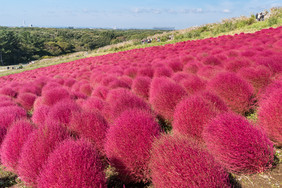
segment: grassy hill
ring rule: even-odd
[[[277,7],[271,9],[268,13],[264,21],[257,21],[254,14],[248,17],[243,17],[243,16],[235,18],[222,20],[221,22],[217,23],[206,24],[201,26],[188,28],[187,29],[165,32],[151,36],[147,35],[140,37],[115,44],[107,45],[94,50],[82,51],[55,57],[47,57],[36,61],[32,64],[22,65],[15,65],[13,70],[11,65],[7,71],[7,67],[0,67],[0,76],[8,75],[38,68],[62,63],[84,58],[93,56],[97,56],[116,52],[123,51],[140,48],[170,44],[183,41],[194,40],[220,36],[223,35],[232,35],[242,33],[252,33],[264,29],[272,27],[274,28],[282,26],[282,7]],[[149,38],[153,39],[151,43],[141,44],[141,37]],[[160,42],[156,41],[157,38],[160,39]]]

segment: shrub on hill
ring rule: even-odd
[[[258,121],[261,126],[266,130],[266,132],[270,139],[272,139],[278,146],[282,146],[282,118],[281,114],[282,106],[281,107],[282,101],[282,88],[278,89],[277,89],[270,94],[268,98],[262,101],[258,109]]]
[[[115,167],[119,173],[121,179],[127,182],[148,182],[150,178],[148,166],[149,161],[150,157],[150,150],[154,139],[159,136],[160,132],[160,127],[156,122],[151,114],[145,111],[138,109],[131,109],[123,112],[110,127],[107,134],[105,147],[106,153],[111,165]]]
[[[223,165],[229,172],[250,174],[255,173],[262,172],[267,169],[271,167],[274,159],[274,150],[273,145],[266,135],[262,130],[257,127],[255,127],[251,124],[243,117],[234,113],[228,112],[219,115],[214,119],[204,128],[203,137],[209,151],[221,165]]]
[[[150,87],[150,91],[149,100],[152,107],[156,113],[160,115],[165,119],[169,121],[173,121],[173,116],[174,110],[177,104],[187,95],[184,89],[178,84],[174,82],[170,79],[163,77],[158,78],[158,77],[153,79]]]
[[[103,171],[104,169],[102,164],[97,153],[90,143],[83,140],[74,141],[70,139],[63,142],[56,147],[55,150],[51,153],[38,178],[38,188],[44,188],[55,187],[59,188],[72,187],[82,187],[105,188],[106,186],[105,175]]]
[[[102,115],[97,111],[91,110],[93,111],[83,111],[75,112],[72,116],[70,123],[69,129],[77,134],[82,138],[89,140],[101,155],[105,155],[104,146],[106,134],[107,128],[108,130],[108,125],[106,121]]]
[[[151,154],[150,167],[153,186],[157,188],[168,187],[230,187],[228,175],[225,171],[214,159],[210,154],[201,147],[198,143],[187,138],[176,135],[163,135],[162,137],[154,142]]]
[[[254,95],[253,87],[248,83],[244,80],[232,73],[221,73],[211,80],[208,84],[208,89],[216,94],[223,99],[223,100],[228,106],[232,110],[237,113],[243,114],[248,111],[249,111],[253,104],[253,93]]]
[[[33,131],[34,128],[32,124],[26,120],[20,120],[14,123],[13,123],[6,136],[1,146],[1,162],[6,168],[7,166],[7,170],[17,173],[16,169],[17,169],[19,159],[21,150],[24,143],[28,138],[29,134]]]
[[[37,178],[40,172],[48,157],[50,152],[52,152],[57,145],[64,140],[70,137],[65,128],[55,123],[43,126],[31,133],[30,135],[24,144],[21,152],[18,164],[18,170],[17,168],[18,173],[22,180],[30,186],[37,186]]]

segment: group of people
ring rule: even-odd
[[[151,38],[147,39],[143,39],[141,42],[142,44],[149,43],[150,43],[154,40]],[[154,39],[158,42],[160,42],[160,39],[158,38]]]
[[[262,13],[257,13],[256,16],[256,20],[259,21],[264,21],[264,18],[266,14],[265,14],[261,12]]]

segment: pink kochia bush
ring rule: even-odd
[[[30,93],[20,93],[17,97],[17,101],[23,108],[27,110],[27,111],[32,109],[33,108],[33,104],[35,100],[38,97],[34,94]]]
[[[103,173],[104,168],[99,158],[98,154],[91,144],[84,140],[74,140],[68,139],[60,144],[50,155],[45,165],[38,178],[38,188],[47,188],[54,187],[58,188],[75,187],[103,188],[106,187],[106,183],[105,176],[104,171]]]
[[[48,124],[53,123],[60,124],[60,125],[68,127],[73,113],[80,110],[79,106],[73,101],[71,100],[62,100],[54,105],[50,110],[45,120],[45,123]]]
[[[36,186],[37,177],[48,157],[50,152],[52,152],[57,145],[64,140],[70,137],[66,129],[59,125],[55,124],[51,124],[49,125],[43,126],[38,129],[33,131],[29,136],[22,148],[18,164],[18,174],[24,182],[31,186]]]
[[[132,85],[132,89],[133,93],[134,93],[140,97],[141,97],[147,100],[149,96],[149,92],[151,80],[151,78],[147,77],[143,77],[139,76],[135,78]]]
[[[42,94],[43,99],[42,99],[44,104],[50,106],[51,106],[63,99],[70,99],[70,95],[68,91],[64,88],[60,87],[56,87],[51,89],[50,89],[43,93]]]
[[[171,79],[163,77],[159,77],[161,78],[154,78],[151,83],[149,100],[155,112],[161,116],[165,119],[172,122],[174,110],[176,106],[186,95],[186,93],[184,89],[178,84],[172,81]]]
[[[211,122],[205,127],[203,134],[204,140],[210,153],[214,156],[216,160],[224,166],[228,171],[238,173],[244,173],[249,174],[254,173],[261,172],[271,167],[274,157],[274,150],[273,145],[266,135],[262,130],[257,127],[255,127],[251,124],[243,117],[234,113],[228,112],[219,115]]]
[[[181,101],[176,107],[174,115],[174,119],[172,125],[174,131],[182,134],[191,136],[195,139],[202,140],[202,133],[205,125],[213,118],[218,114],[227,111],[227,107],[221,99],[215,95],[208,92],[203,93],[189,97]]]
[[[13,171],[15,174],[17,168],[21,150],[24,143],[27,139],[29,134],[33,131],[34,128],[32,124],[26,120],[19,120],[12,125],[7,134],[1,146],[1,162],[9,171]]]
[[[124,111],[128,109],[136,108],[141,109],[148,111],[152,111],[151,110],[148,104],[141,98],[140,98],[134,94],[129,90],[121,88],[117,88],[119,89],[114,89],[110,91],[107,97],[107,101],[109,105],[108,113],[107,111],[108,120],[111,121],[115,119]]]
[[[70,129],[81,137],[89,140],[94,146],[100,154],[105,155],[104,148],[104,146],[106,134],[107,128],[108,130],[108,125],[106,121],[103,117],[99,112],[100,111],[80,111],[75,113],[74,113],[70,122]]]
[[[230,187],[228,175],[222,167],[218,163],[214,161],[214,158],[197,143],[187,138],[182,136],[172,135],[166,135],[155,141],[152,148],[150,164],[149,166],[151,171],[152,183],[155,188],[172,187],[188,187],[192,188],[201,187]]]
[[[264,99],[260,104],[258,111],[258,119],[259,123],[266,131],[266,132],[270,139],[274,141],[278,146],[282,146],[282,117],[281,113],[282,109],[282,86],[281,88],[274,90],[267,99]]]
[[[18,106],[8,106],[6,107],[1,107],[0,110],[0,127],[6,128],[7,129],[13,122],[23,118],[27,118],[27,114],[25,110],[22,108]]]
[[[136,109],[132,109],[123,112],[119,118],[110,127],[107,134],[105,147],[106,153],[111,165],[115,167],[119,173],[122,179],[127,182],[148,182],[150,177],[149,175],[148,162],[149,164],[151,146],[155,137],[158,137],[160,133],[159,125],[155,122],[154,118],[149,112]]]
[[[36,124],[38,126],[44,125],[46,117],[47,117],[50,109],[50,107],[46,105],[42,105],[38,107],[33,111],[32,118],[31,118],[34,124]]]
[[[254,91],[252,86],[244,80],[232,73],[221,73],[211,80],[208,84],[209,89],[223,99],[223,100],[228,106],[233,111],[240,114],[244,114],[245,112],[249,111],[253,103],[253,98]]]

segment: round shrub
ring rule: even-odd
[[[254,173],[261,172],[270,167],[271,167],[274,158],[273,151],[273,145],[265,134],[260,129],[255,127],[251,124],[243,117],[239,115],[228,112],[219,115],[204,128],[203,137],[209,151],[221,165],[231,172],[240,173],[244,173],[249,174]]]
[[[228,175],[220,165],[216,162],[215,162],[213,157],[198,144],[194,141],[188,139],[184,137],[173,135],[164,135],[158,140],[156,140],[153,144],[151,155],[150,166],[152,181],[154,188],[173,187],[231,187],[229,183]]]
[[[124,81],[117,79],[109,83],[108,87],[111,89],[119,88],[123,88],[130,89],[130,86]]]
[[[34,129],[31,123],[26,120],[21,120],[14,123],[9,130],[1,146],[1,162],[8,170],[16,173],[17,165],[18,167],[18,162],[20,155],[21,149],[25,141],[27,140],[28,136],[33,130]]]
[[[154,77],[160,77],[162,76],[169,77],[173,74],[173,70],[169,67],[163,66],[159,67],[158,67],[154,69]]]
[[[66,129],[61,126],[54,123],[55,124],[51,124],[44,126],[40,127],[36,130],[31,133],[26,141],[23,146],[18,163],[18,167],[17,171],[22,180],[30,186],[36,187],[37,182],[37,178],[42,168],[48,157],[50,152],[52,152],[57,145],[64,140],[70,137]]]
[[[143,77],[139,76],[135,78],[132,85],[132,89],[133,93],[134,93],[140,97],[141,97],[147,100],[149,96],[149,91],[151,80],[151,78],[147,77]]]
[[[72,118],[70,122],[70,130],[71,130],[76,133],[81,137],[86,139],[90,141],[94,146],[100,154],[105,155],[104,149],[105,137],[108,126],[107,122],[105,120],[101,114],[97,111],[81,111],[73,114]]]
[[[21,93],[17,96],[17,100],[16,100],[22,107],[28,111],[32,109],[33,108],[33,104],[34,102],[37,97],[35,94],[29,93]]]
[[[189,95],[192,95],[200,91],[205,89],[206,87],[206,83],[197,76],[195,75],[190,75],[189,77],[182,80],[181,83],[180,83]]]
[[[183,71],[188,73],[195,74],[197,73],[199,69],[199,65],[196,63],[191,63],[187,64],[184,66]]]
[[[149,100],[155,112],[161,116],[165,119],[169,121],[172,121],[175,107],[186,95],[186,93],[184,89],[178,84],[174,82],[168,78],[162,77],[158,78],[154,78],[152,81],[150,88],[150,93]]]
[[[13,106],[17,106],[17,104],[15,102],[6,100],[5,101],[1,101],[0,104],[0,108],[3,107]],[[1,99],[0,98],[0,100],[1,100]]]
[[[182,71],[183,67],[183,64],[179,61],[181,60],[174,59],[173,60],[169,60],[169,62],[167,63],[170,68],[175,72]]]
[[[123,112],[116,120],[114,124],[110,126],[106,138],[105,151],[111,165],[115,167],[119,173],[121,179],[122,179],[126,182],[148,182],[150,177],[149,172],[148,165],[150,157],[150,150],[154,139],[159,136],[160,132],[159,125],[155,121],[153,116],[148,112],[137,109],[132,109]]]
[[[105,100],[109,91],[109,88],[105,86],[99,86],[95,88],[92,93],[92,96],[95,96],[100,98],[104,100]]]
[[[43,99],[42,99],[44,104],[50,106],[51,106],[63,99],[70,99],[70,95],[68,91],[65,89],[61,87],[56,87],[52,89],[50,89],[48,90],[43,93],[42,94]]]
[[[237,113],[243,114],[248,111],[249,111],[251,107],[253,104],[253,96],[254,94],[253,87],[248,83],[244,80],[232,73],[221,73],[211,80],[208,84],[208,88],[213,92],[223,99],[223,100],[227,105],[232,110]]]
[[[148,104],[143,100],[134,94],[129,90],[121,88],[117,88],[119,89],[114,89],[110,91],[107,97],[107,101],[109,105],[109,111],[107,115],[108,116],[110,121],[115,119],[116,118],[124,111],[128,109],[136,108],[141,109],[148,110],[146,111],[151,111],[151,110]]]
[[[17,92],[11,87],[7,86],[0,89],[0,94],[3,95],[4,95],[15,98],[17,96]]]
[[[137,76],[146,76],[152,78],[154,74],[154,70],[152,68],[148,67],[143,67],[145,68],[139,68]]]
[[[87,96],[91,96],[92,91],[92,87],[87,83],[86,83],[82,85],[81,85],[79,89],[79,91],[83,94]]]
[[[7,129],[13,122],[19,120],[19,119],[23,119],[27,118],[27,114],[25,110],[22,108],[18,106],[8,106],[6,107],[1,107],[0,110],[0,127],[2,127]]]
[[[267,86],[270,82],[271,73],[267,68],[260,66],[261,67],[252,68],[250,67],[246,68],[242,68],[238,73],[239,77],[240,76],[249,82],[254,88],[256,93],[258,93],[262,89]]]
[[[46,117],[47,117],[50,109],[50,107],[46,105],[42,105],[38,107],[33,111],[33,112],[31,120],[33,121],[33,123],[39,126],[44,125]]]
[[[62,126],[68,126],[71,119],[73,113],[80,110],[79,106],[73,101],[71,100],[62,100],[54,105],[49,111],[46,118],[45,119],[45,123],[47,123],[47,124],[56,122],[56,123],[61,125]]]
[[[274,81],[265,88],[264,89],[260,96],[259,101],[259,107],[261,103],[269,98],[272,94],[274,92],[278,89],[281,89],[282,87],[282,80],[278,79],[279,80]]]
[[[96,110],[102,111],[104,107],[106,104],[107,103],[100,98],[92,96],[93,97],[90,97],[83,102],[82,104],[82,108],[87,111]]]
[[[102,164],[97,153],[90,143],[83,140],[73,141],[75,140],[68,139],[60,144],[50,155],[45,165],[38,178],[38,188],[44,188],[55,187],[59,188],[72,187],[85,187],[102,188],[106,187],[105,175],[103,171],[104,169]]]
[[[222,63],[221,63],[220,59],[216,58],[218,57],[213,56],[209,56],[207,57],[203,60],[203,64],[206,65],[217,66],[221,66]]]
[[[193,138],[202,141],[202,133],[205,125],[213,118],[218,114],[223,113],[221,112],[227,111],[226,105],[217,97],[209,93],[204,93],[193,96],[187,98],[178,103],[175,110],[173,120],[172,126],[174,131],[184,135],[188,135]]]
[[[259,123],[265,130],[270,139],[274,141],[278,146],[282,146],[282,118],[281,114],[282,108],[282,88],[278,89],[277,89],[271,93],[269,97],[261,102],[258,111],[258,121]]]

